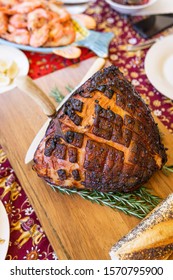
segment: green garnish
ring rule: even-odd
[[[97,191],[81,190],[75,189],[77,188],[68,189],[53,185],[49,185],[55,190],[58,190],[60,193],[68,195],[77,194],[84,199],[91,201],[91,202],[110,207],[110,208],[119,210],[126,214],[135,216],[136,217],[141,219],[143,218],[154,208],[161,202],[161,198],[158,197],[150,193],[150,191],[145,187],[144,186],[137,190],[131,193],[121,193],[117,192],[115,193],[111,192],[105,193]]]

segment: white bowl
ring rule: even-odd
[[[92,2],[88,0],[61,0],[65,5],[65,7],[71,15],[72,14],[79,14],[84,12],[88,7],[89,2]]]
[[[63,2],[65,4],[81,4],[89,2],[89,0],[61,0],[61,2]]]
[[[158,0],[151,0],[147,3],[142,5],[124,5],[116,3],[110,0],[105,0],[113,9],[120,13],[125,14],[135,14],[135,12],[150,6],[151,5],[152,5]]]

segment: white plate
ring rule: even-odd
[[[76,14],[80,14],[84,12],[88,7],[88,4],[87,3],[80,5],[81,4],[77,5],[74,5],[66,4],[66,6],[65,6],[68,12],[72,15]]]
[[[14,47],[4,45],[0,45],[0,59],[4,59],[6,58],[11,59],[16,62],[17,66],[18,64],[19,71],[18,75],[27,75],[27,74],[29,70],[29,62],[27,58],[23,52],[18,49]],[[15,83],[13,81],[10,85],[2,87],[0,87],[0,93],[3,93],[12,89],[15,87]]]
[[[2,202],[0,200],[0,239],[4,239],[5,241],[4,243],[0,243],[0,260],[2,260],[6,258],[6,256],[8,249],[9,244],[10,230],[8,217],[4,206]]]
[[[79,1],[75,0],[61,0],[61,2],[63,2],[65,4],[81,4],[89,2],[89,0],[77,0]]]
[[[71,15],[72,14],[78,14],[82,13],[87,9],[89,2],[92,2],[88,0],[62,0],[62,1],[65,5],[65,7]]]
[[[154,4],[157,0],[151,0],[147,3],[142,5],[124,5],[116,3],[110,0],[105,0],[112,8],[120,13],[125,14],[129,14],[131,15],[136,14],[134,13],[140,10],[143,10],[145,8],[149,7],[149,6]]]
[[[147,53],[144,64],[146,74],[148,78],[155,88],[165,96],[171,99],[173,99],[173,35],[166,36],[168,37],[163,38],[156,43],[151,47]]]

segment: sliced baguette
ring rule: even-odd
[[[133,229],[113,246],[110,251],[110,255],[111,259],[128,260],[159,260],[168,259],[173,253],[173,194],[171,194],[163,201],[149,214]]]

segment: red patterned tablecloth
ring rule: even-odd
[[[0,197],[6,209],[8,215],[10,226],[10,239],[8,252],[6,258],[8,260],[12,260],[33,259],[31,260],[40,259],[58,259],[52,248],[46,236],[45,235],[33,209],[28,200],[25,193],[8,160],[6,155],[0,145]]]
[[[100,0],[91,4],[86,13],[93,16],[97,22],[97,30],[102,31],[110,31],[114,32],[115,36],[110,45],[109,50],[109,58],[111,62],[120,68],[120,69],[133,84],[137,89],[156,115],[167,127],[173,133],[173,102],[159,93],[150,83],[145,75],[144,66],[144,61],[147,50],[139,51],[135,53],[124,51],[124,45],[132,43],[133,44],[142,40],[138,34],[132,30],[129,19],[122,16],[113,11],[104,1]],[[9,218],[11,230],[9,247],[6,259],[14,259],[18,260],[27,259],[58,259],[52,248],[37,218],[35,213],[26,196],[19,181],[6,156],[1,146],[0,148],[0,198],[5,206]],[[94,55],[90,50],[83,48],[81,58],[72,60],[64,59],[53,54],[44,54],[25,52],[30,62],[30,68],[29,75],[34,79],[50,73],[54,71],[73,64],[88,58]]]

